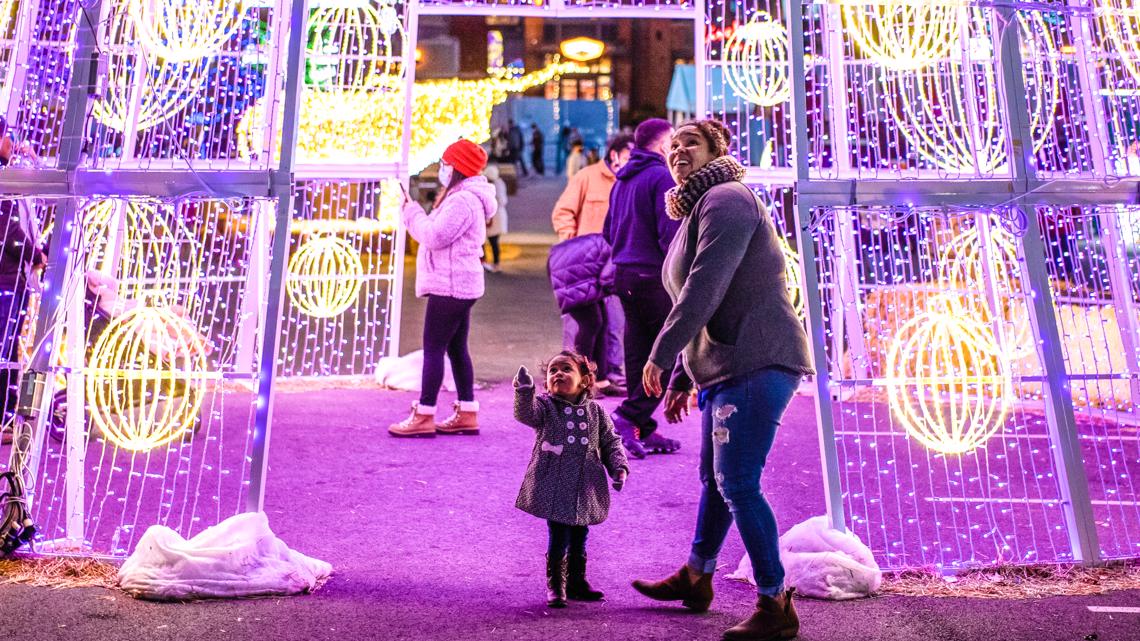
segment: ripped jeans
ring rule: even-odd
[[[700,461],[701,498],[688,566],[701,573],[712,573],[717,565],[717,558],[734,519],[753,566],[759,594],[773,597],[783,592],[784,570],[779,558],[779,534],[774,513],[761,492],[760,479],[782,417],[800,383],[800,375],[780,368],[765,368],[729,380],[702,391],[699,398],[702,415],[702,433]]]

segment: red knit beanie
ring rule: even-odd
[[[461,139],[447,147],[442,156],[442,160],[448,163],[457,171],[465,176],[470,177],[479,175],[487,164],[487,152],[481,147],[466,139]]]

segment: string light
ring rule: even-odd
[[[725,45],[725,79],[737,94],[749,102],[762,107],[774,106],[786,102],[791,96],[788,74],[788,39],[785,27],[773,19],[767,12],[759,11],[754,14],[746,24],[735,29]]]
[[[185,294],[194,291],[200,278],[202,257],[201,247],[195,247],[192,240],[168,223],[169,215],[152,202],[104,199],[85,207],[82,214],[85,267],[112,277],[118,281],[117,292],[121,298],[129,300],[163,301],[173,303]]]
[[[947,58],[957,45],[959,33],[959,9],[967,4],[961,0],[881,0],[871,3],[854,0],[845,0],[841,2],[844,32],[856,45],[862,53],[887,69],[898,71],[912,71],[921,69]]]
[[[330,236],[322,236],[306,241],[289,261],[286,286],[290,299],[296,307],[311,316],[325,318],[338,316],[354,304],[357,300],[364,271],[357,251],[343,239]]]
[[[385,76],[372,79],[374,86],[385,87],[383,91],[349,92],[338,97],[331,91],[318,95],[312,91],[303,92],[297,152],[299,162],[374,160],[378,162],[396,162],[400,161],[404,82],[400,77]],[[440,158],[445,148],[459,138],[466,138],[480,144],[490,139],[490,123],[493,106],[505,102],[508,95],[520,93],[564,74],[583,72],[586,68],[576,63],[556,62],[534,72],[516,77],[505,74],[479,80],[452,79],[417,82],[414,89],[412,137],[408,161],[409,173],[416,174]],[[259,138],[252,133],[264,128],[264,99],[246,114],[238,128],[238,150],[245,158],[255,155]],[[349,117],[337,117],[321,107],[326,101],[335,99]]]
[[[143,55],[129,44],[135,40],[134,22],[120,17],[112,20],[106,80],[106,95],[93,103],[92,115],[106,126],[117,131],[126,131],[131,122],[137,131],[145,130],[172,118],[198,97],[204,86],[208,60],[200,58],[188,61],[172,62],[153,56]]]
[[[325,103],[314,107],[322,110],[328,118],[351,120],[361,115],[357,109],[368,106],[367,93],[374,91],[389,91],[395,86],[402,84],[404,68],[399,59],[399,44],[406,37],[398,14],[391,4],[383,3],[378,10],[371,2],[363,1],[354,6],[342,4],[317,9],[310,14],[306,61],[308,67],[307,86],[317,92],[309,99]]]
[[[804,301],[801,288],[800,257],[790,246],[785,238],[781,235],[779,242],[785,261],[785,273],[787,290],[795,312],[800,319],[804,319]]]
[[[955,237],[943,247],[940,259],[942,274],[951,289],[961,295],[950,298],[960,313],[983,325],[990,325],[997,321],[1001,330],[999,343],[1006,358],[1012,360],[1034,353],[1033,334],[1026,305],[1022,300],[1022,283],[1016,237],[996,223],[988,228],[988,243],[983,243],[979,228],[974,226]],[[993,301],[986,295],[992,291]]]
[[[1095,7],[1102,29],[1112,44],[1115,53],[1135,82],[1140,83],[1140,4],[1135,0],[1096,0]]]
[[[217,376],[206,372],[206,345],[196,329],[171,308],[137,307],[113,320],[100,336],[92,352],[86,374],[87,405],[92,420],[106,438],[120,448],[133,451],[148,451],[171,442],[184,434],[197,423],[206,381]]]
[[[125,0],[129,15],[134,23],[139,42],[151,53],[169,63],[195,61],[220,51],[232,37],[241,23],[244,12],[242,0]]]
[[[939,65],[937,69],[885,73],[881,80],[886,97],[884,103],[887,114],[897,123],[899,131],[920,157],[946,171],[969,173],[991,173],[1003,166],[1007,161],[1004,122],[1000,115],[1000,91],[990,50],[971,55],[968,64],[955,59]],[[1025,58],[1035,64],[1028,65],[1027,87],[1034,152],[1039,151],[1053,132],[1053,121],[1060,99],[1060,71],[1056,44],[1049,29],[1038,13],[1029,18],[1019,12],[1017,19]],[[970,10],[972,25],[979,33],[987,33],[988,18],[982,10]]]
[[[934,311],[918,314],[899,329],[887,355],[887,393],[892,414],[910,435],[928,448],[945,454],[963,454],[982,446],[1003,425],[1012,397],[1012,379],[1002,363],[987,327],[968,317],[963,317],[947,311]]]
[[[0,39],[7,38],[9,29],[13,20],[15,19],[15,11],[16,9],[15,0],[0,0]]]

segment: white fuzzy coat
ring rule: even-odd
[[[429,295],[448,296],[463,299],[478,299],[484,294],[484,273],[481,263],[487,223],[497,210],[495,188],[482,176],[475,176],[461,181],[444,200],[429,216],[418,202],[408,201],[403,210],[403,221],[408,232],[419,244],[416,269],[416,296],[423,297]]]

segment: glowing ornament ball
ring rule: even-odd
[[[300,310],[307,315],[319,318],[330,318],[340,315],[357,301],[364,271],[358,252],[345,240],[332,236],[319,236],[306,241],[289,260],[286,287],[291,301]]]
[[[81,214],[85,267],[111,276],[118,281],[118,294],[125,299],[145,299],[152,302],[159,300],[174,303],[183,293],[195,290],[201,272],[202,250],[193,234],[180,228],[175,220],[176,215],[162,209],[154,202],[104,199],[88,205]]]
[[[167,444],[185,434],[197,425],[207,380],[216,376],[207,372],[206,355],[208,347],[196,329],[172,308],[140,306],[113,320],[99,336],[86,369],[86,400],[91,419],[106,439],[121,448],[133,451],[147,451]]]
[[[945,308],[916,315],[899,329],[888,352],[886,365],[888,402],[894,418],[910,436],[929,449],[946,454],[964,454],[981,447],[1002,428],[1013,396],[1012,380],[998,353],[991,330],[983,324]]]
[[[844,32],[862,54],[888,69],[900,71],[918,70],[947,58],[958,44],[959,28],[959,11],[966,3],[961,0],[880,0],[876,2],[860,2],[856,0],[847,0],[841,3]]]
[[[308,87],[319,92],[321,97],[326,98],[332,116],[350,119],[354,112],[355,103],[343,101],[344,95],[385,89],[385,83],[403,76],[404,68],[399,58],[404,34],[403,24],[394,6],[383,2],[378,9],[370,1],[318,8],[310,13],[306,60],[308,67]]]
[[[960,233],[947,243],[940,253],[941,275],[956,295],[948,299],[957,312],[979,323],[998,327],[1001,332],[999,346],[1003,354],[1011,360],[1034,353],[1033,333],[1024,296],[1016,238],[999,224],[991,224],[987,233],[989,239],[984,241],[980,228],[975,226]]]
[[[788,74],[788,37],[785,27],[771,18],[769,14],[761,11],[754,14],[747,23],[736,28],[725,44],[725,78],[736,94],[753,104],[763,107],[768,107],[785,103],[791,96]]]
[[[985,11],[968,8],[966,23],[969,34],[963,34],[957,29],[946,36],[954,46],[954,54],[944,60],[914,68],[887,65],[887,72],[880,76],[884,110],[896,124],[912,151],[925,161],[941,169],[952,172],[989,174],[1002,168],[1007,162],[1005,127],[999,83],[993,62],[991,25]],[[1017,13],[1022,53],[1027,64],[1025,75],[1034,153],[1040,150],[1053,133],[1053,122],[1061,96],[1060,80],[1063,76],[1056,39],[1038,11],[1030,15]],[[958,43],[963,36],[971,36],[974,51],[965,59]]]
[[[241,24],[244,12],[242,0],[127,0],[128,12],[135,26],[138,40],[145,50],[169,63],[194,61],[217,53],[229,42]]]
[[[199,97],[204,87],[210,59],[166,60],[157,55],[148,55],[145,49],[133,45],[137,38],[136,22],[124,18],[125,8],[120,6],[115,10],[120,13],[108,22],[106,94],[92,105],[92,114],[102,124],[116,131],[126,131],[133,126],[136,131],[142,131],[160,124],[178,114],[189,104]]]

